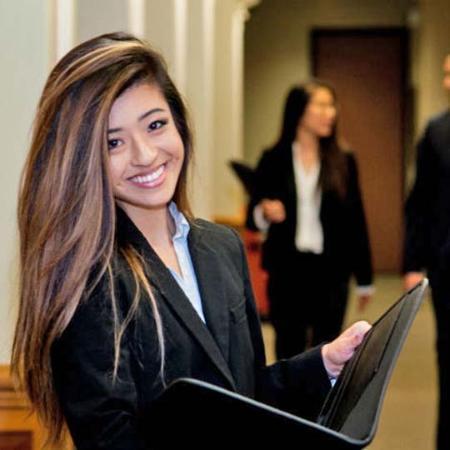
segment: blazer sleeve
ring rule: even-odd
[[[348,197],[349,203],[351,239],[352,263],[352,271],[355,276],[358,286],[364,286],[371,285],[373,280],[373,274],[371,253],[366,219],[359,182],[359,178],[356,160],[352,154],[348,154]]]
[[[404,272],[417,271],[421,271],[427,268],[427,257],[429,248],[430,206],[430,199],[432,198],[437,171],[436,159],[433,152],[430,135],[430,126],[428,126],[423,136],[419,142],[417,150],[416,177],[415,182],[406,203],[405,212],[405,239],[403,268]]]
[[[112,309],[107,287],[99,286],[91,297],[84,301],[78,308],[69,325],[52,349],[52,365],[57,395],[66,421],[77,450],[139,450],[148,449],[141,438],[138,428],[138,397],[132,367],[129,337],[126,333],[122,341],[117,378],[113,381],[114,351],[114,330]]]
[[[265,353],[260,324],[256,308],[248,270],[247,262],[243,246],[240,239],[236,234],[240,247],[242,274],[244,285],[248,321],[255,354],[255,373],[256,399],[297,415],[311,419],[317,418],[323,403],[331,387],[322,359],[320,346],[289,359],[281,360],[270,366],[266,365]]]

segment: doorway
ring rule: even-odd
[[[339,129],[345,143],[355,153],[358,164],[360,183],[367,219],[375,271],[397,272],[401,271],[403,244],[404,173],[404,153],[406,132],[409,128],[407,109],[408,37],[407,30],[400,28],[388,29],[357,29],[343,30],[317,29],[312,31],[311,38],[312,71],[315,77],[328,81],[335,87],[338,99],[339,117]]]

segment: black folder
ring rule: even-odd
[[[172,383],[155,403],[151,416],[152,441],[156,448],[224,448],[239,447],[240,442],[252,442],[251,448],[286,448],[332,450],[360,449],[366,447],[374,438],[385,392],[398,356],[416,314],[423,300],[428,281],[426,279],[404,295],[376,321],[353,356],[345,366],[334,387],[330,391],[316,422],[310,421],[213,385],[195,379],[181,378]],[[216,436],[214,445],[206,436]]]

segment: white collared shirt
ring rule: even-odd
[[[171,202],[169,206],[169,212],[174,220],[175,228],[175,232],[172,239],[179,266],[181,271],[181,275],[175,270],[169,267],[168,268],[182,290],[191,303],[197,313],[203,322],[206,322],[205,319],[196,275],[189,250],[187,238],[190,230],[190,226],[186,218],[178,209],[175,203]]]
[[[299,158],[296,158],[296,154],[299,150],[299,144],[292,143],[292,156],[296,189],[297,201],[297,210],[296,225],[295,244],[297,249],[302,252],[311,252],[317,254],[322,254],[324,238],[322,225],[320,219],[320,213],[322,194],[318,181],[320,172],[320,162],[311,168],[306,170]]]

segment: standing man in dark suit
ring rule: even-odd
[[[450,110],[448,109],[430,120],[418,145],[416,180],[406,205],[406,235],[404,259],[405,287],[409,289],[422,279],[424,271],[428,272],[432,289],[433,302],[437,328],[437,345],[439,372],[439,383],[440,391],[437,448],[441,450],[450,449]],[[450,93],[450,54],[445,57],[443,86],[446,91]]]

